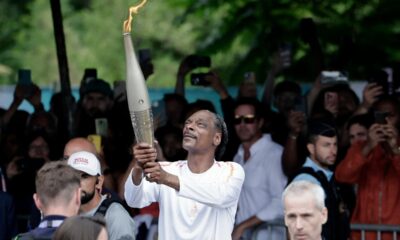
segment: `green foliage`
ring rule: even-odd
[[[205,26],[213,29],[218,28],[218,32],[203,29],[201,38],[207,36],[210,40],[206,45],[202,45],[204,51],[214,53],[219,51],[230,52],[235,52],[237,46],[231,43],[237,43],[246,49],[240,52],[232,65],[229,65],[230,83],[236,83],[241,80],[241,73],[247,70],[256,70],[261,83],[270,65],[271,56],[278,50],[279,43],[290,42],[293,46],[294,61],[292,67],[283,74],[287,77],[303,81],[313,81],[317,73],[313,66],[313,59],[310,55],[310,50],[308,45],[301,41],[299,24],[302,18],[312,17],[316,23],[318,35],[325,57],[325,67],[329,69],[339,68],[348,71],[352,79],[365,79],[371,69],[394,64],[399,61],[399,24],[400,20],[397,15],[400,9],[400,4],[394,0],[386,0],[352,1],[346,0],[326,1],[318,0],[310,1],[296,0],[265,1],[253,0],[208,0],[198,1],[187,1],[187,9],[186,16],[205,16],[225,9],[228,14],[218,14],[221,20],[217,23],[210,23]],[[343,56],[348,56],[348,62],[343,61]],[[349,44],[351,39],[354,44]]]
[[[281,43],[290,42],[293,46],[293,66],[284,72],[284,77],[304,81],[311,81],[315,78],[316,72],[309,46],[300,39],[299,23],[303,18],[312,17],[316,23],[318,35],[325,57],[325,68],[340,68],[342,56],[349,55],[349,61],[344,64],[352,79],[365,79],[369,70],[388,65],[392,65],[400,60],[399,42],[400,20],[397,16],[400,8],[397,0],[370,0],[366,1],[344,0],[329,1],[279,0],[275,1],[263,0],[148,0],[147,4],[132,21],[132,36],[136,50],[143,48],[151,48],[156,72],[148,81],[150,87],[173,87],[179,62],[186,55],[193,53],[207,54],[212,57],[213,65],[220,73],[227,84],[236,84],[242,80],[243,73],[247,71],[256,71],[260,83],[264,80],[271,63],[271,56],[276,52]],[[138,0],[127,0],[111,1],[70,0],[61,2],[71,80],[74,85],[78,84],[86,67],[97,68],[99,77],[111,82],[125,78],[125,67],[122,37],[122,24],[127,16],[129,6],[137,4]],[[0,84],[13,82],[18,68],[31,68],[34,81],[43,85],[50,85],[58,82],[58,70],[49,0],[14,1],[6,0],[0,2]]]
[[[108,1],[92,1],[90,8],[81,8],[77,10],[70,6],[68,1],[61,1],[62,5],[63,20],[70,74],[72,84],[78,85],[82,77],[85,68],[97,68],[99,77],[111,82],[125,78],[125,59],[123,45],[122,31],[123,21],[127,18],[129,6],[133,5],[138,2],[125,0],[112,2]],[[177,15],[183,14],[182,10],[169,5],[164,1],[154,1],[150,0],[134,19],[132,25],[132,36],[136,50],[143,48],[151,48],[156,72],[149,80],[149,85],[155,87],[169,87],[174,85],[179,60],[186,55],[196,51],[194,42],[196,35],[192,29],[197,25],[203,24],[198,19],[177,25],[172,24]],[[32,14],[27,13],[19,17],[21,21],[29,22],[28,26],[23,27],[19,24],[14,32],[12,48],[2,49],[0,56],[0,63],[13,71],[5,73],[0,72],[0,83],[9,83],[11,78],[15,83],[15,76],[18,68],[31,68],[33,81],[42,85],[52,85],[58,83],[58,69],[50,5],[49,1],[35,0],[27,6]],[[6,34],[2,27],[0,34]],[[8,19],[2,19],[2,23],[6,23]],[[6,56],[8,49],[11,53]]]

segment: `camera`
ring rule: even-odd
[[[206,78],[212,75],[211,73],[192,73],[191,76],[191,84],[195,86],[207,86],[211,84]]]
[[[375,111],[374,114],[375,122],[379,124],[385,124],[387,123],[386,118],[390,115],[389,112],[387,112]]]
[[[18,84],[25,86],[29,86],[32,85],[31,72],[31,70],[27,69],[19,69],[18,72]]]
[[[24,90],[24,97],[30,97],[34,94],[35,90],[34,86],[32,82],[31,74],[31,70],[27,69],[19,69],[18,72],[18,85],[22,86]]]
[[[342,72],[338,71],[322,71],[321,74],[321,84],[341,83],[347,83],[348,79]]]
[[[209,56],[193,55],[189,55],[187,59],[187,64],[188,64],[190,68],[195,69],[193,68],[203,67],[207,67],[207,68],[211,67],[211,59]]]

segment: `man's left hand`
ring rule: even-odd
[[[162,169],[162,168],[159,162],[146,162],[144,165],[144,171],[146,178],[149,182],[154,182],[158,184],[163,184],[166,182],[168,175],[168,173]]]
[[[244,232],[245,228],[243,228],[240,224],[236,226],[235,227],[232,233],[232,240],[240,240],[240,239]]]

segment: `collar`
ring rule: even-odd
[[[42,221],[40,223],[38,227],[39,228],[56,228],[60,226],[66,218],[65,216],[57,215],[50,215],[45,217],[44,217]]]
[[[307,157],[306,161],[303,166],[306,167],[311,167],[313,170],[318,171],[322,171],[324,173],[328,180],[332,180],[331,179],[333,175],[333,172],[328,169],[325,169],[321,167],[317,164],[309,157]]]
[[[270,134],[263,134],[255,143],[251,145],[249,150],[250,152],[250,156],[253,156],[255,152],[259,151],[259,149],[265,149],[269,142],[271,142],[271,138]],[[241,144],[238,150],[238,154],[243,158],[244,152],[243,144]]]

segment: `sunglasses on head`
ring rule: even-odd
[[[243,116],[235,116],[234,120],[234,124],[237,125],[243,122],[243,120],[245,124],[251,124],[255,122],[256,118],[254,115],[243,115],[245,116],[241,115]]]

